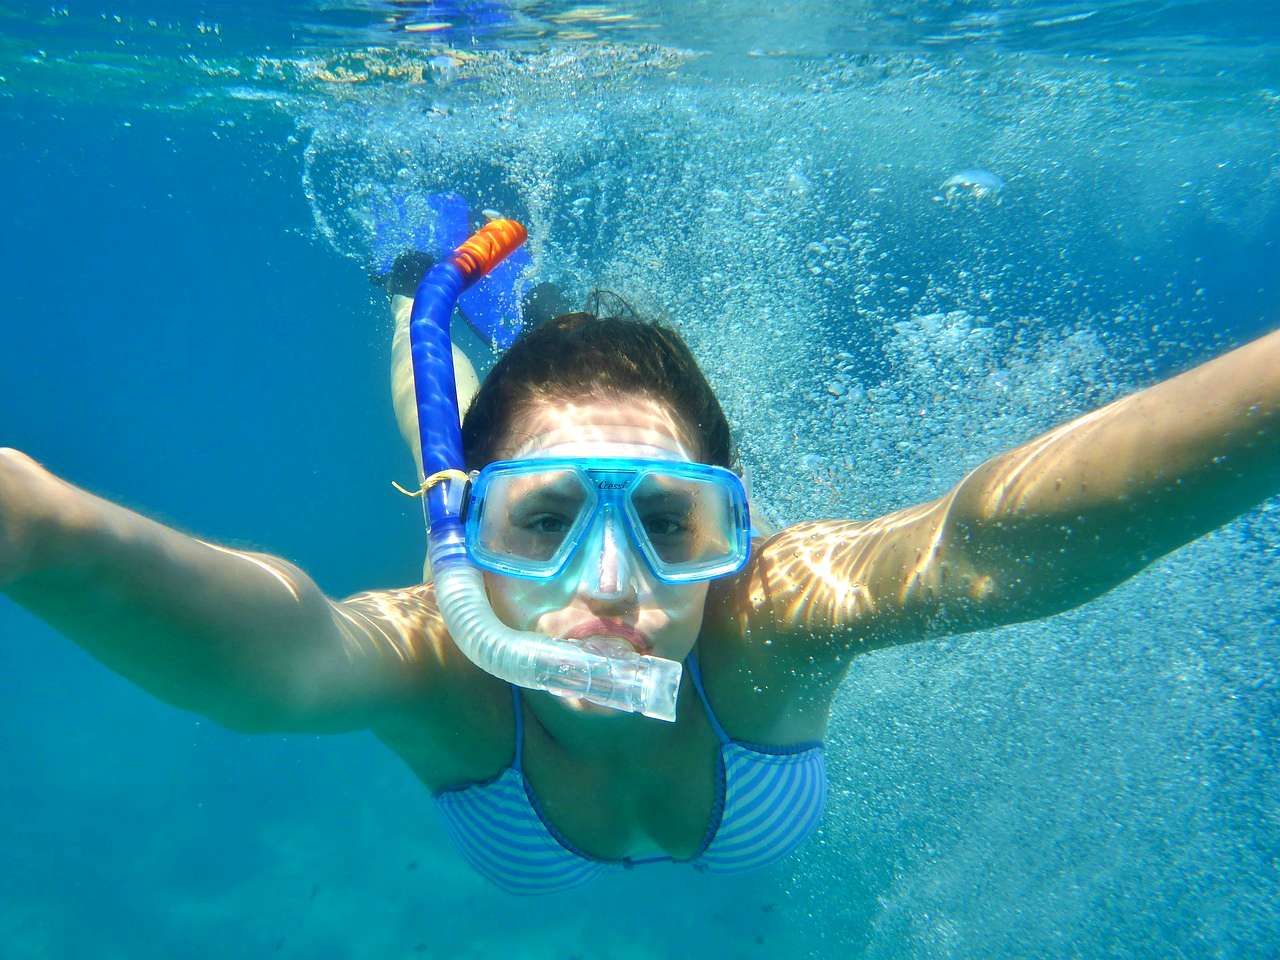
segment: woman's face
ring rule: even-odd
[[[508,626],[556,637],[582,638],[594,635],[620,637],[631,642],[635,648],[665,659],[683,660],[692,649],[701,627],[708,583],[670,584],[657,580],[623,530],[599,518],[565,571],[552,582],[537,582],[485,572],[487,591],[496,615]],[[641,395],[618,400],[536,401],[515,419],[500,455],[502,459],[573,456],[693,460],[696,445],[683,426],[666,406]]]

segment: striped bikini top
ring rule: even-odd
[[[687,662],[693,683],[719,743],[713,811],[699,852],[687,860],[664,856],[610,860],[594,857],[576,848],[547,819],[524,774],[522,764],[523,721],[519,688],[512,686],[515,721],[515,755],[511,765],[491,780],[441,791],[434,799],[461,854],[477,871],[510,893],[528,895],[559,892],[581,885],[605,871],[656,862],[686,862],[699,871],[730,873],[762,868],[788,855],[817,828],[825,800],[827,783],[822,743],[815,742],[779,747],[750,744],[727,737],[707,699],[695,656],[691,654]]]

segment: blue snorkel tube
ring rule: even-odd
[[[450,330],[452,312],[460,295],[525,241],[528,233],[515,220],[492,221],[428,271],[416,291],[409,327],[424,480],[421,490],[437,604],[452,639],[473,664],[509,683],[670,721],[675,719],[682,667],[678,662],[637,653],[626,641],[604,638],[562,639],[510,628],[497,619],[486,596],[483,575],[468,558],[462,515],[470,481],[464,466]]]

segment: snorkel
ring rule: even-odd
[[[510,628],[497,618],[487,597],[482,573],[468,558],[462,517],[470,482],[464,465],[450,331],[451,314],[460,295],[526,241],[527,230],[514,220],[500,219],[491,221],[428,271],[417,288],[410,318],[410,338],[424,480],[421,489],[437,604],[452,639],[467,657],[481,669],[512,684],[673,722],[683,666],[678,662],[640,654],[622,640],[594,637],[576,641]]]

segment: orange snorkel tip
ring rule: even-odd
[[[525,241],[528,235],[525,226],[514,220],[502,218],[490,221],[455,250],[450,258],[460,271],[468,285],[484,276]]]

